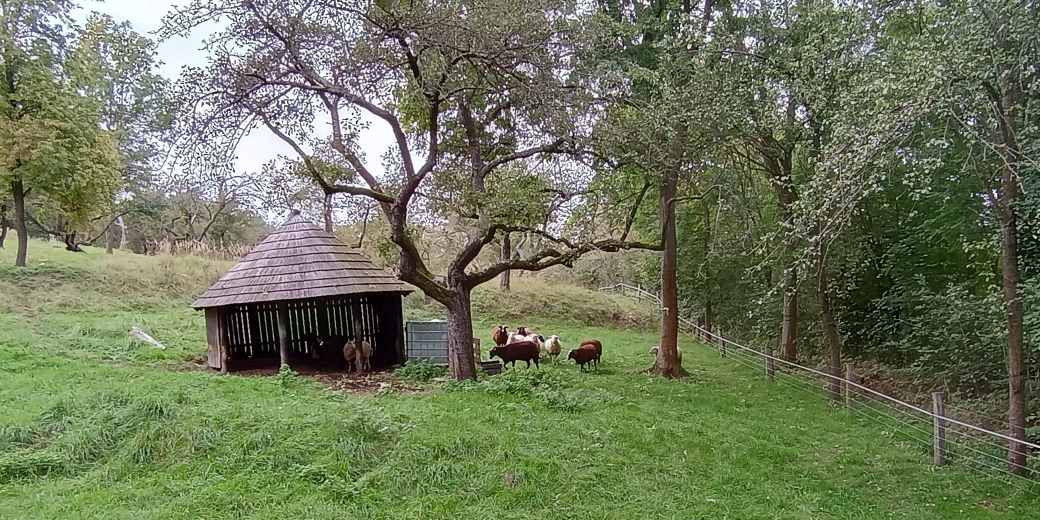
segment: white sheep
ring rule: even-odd
[[[653,346],[648,352],[653,355],[656,359],[659,354],[660,346]],[[682,350],[677,346],[676,348],[678,361],[681,365],[682,361]]]
[[[557,335],[552,335],[544,341],[543,346],[548,355],[553,361],[555,363],[559,354],[561,353],[562,348],[559,336]]]

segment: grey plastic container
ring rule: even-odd
[[[438,364],[448,364],[448,325],[446,321],[408,321],[406,325],[406,359],[421,359]]]

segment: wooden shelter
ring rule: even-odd
[[[322,368],[340,368],[344,366],[341,351],[325,352],[314,348],[314,342],[307,339],[310,334],[320,337],[338,336],[369,340],[373,347],[372,365],[374,369],[401,363],[405,360],[402,297],[413,289],[388,272],[377,267],[359,251],[346,246],[334,236],[294,212],[287,221],[258,244],[192,304],[193,308],[205,310],[208,346],[208,366],[224,371],[300,362]]]

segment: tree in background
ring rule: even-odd
[[[591,197],[573,200],[572,208],[581,203],[584,216],[547,228],[545,209],[552,206],[544,187],[566,194],[579,193],[600,173],[578,164],[595,112],[589,110],[594,85],[583,78],[575,49],[583,18],[570,3],[483,2],[478,7],[464,1],[435,3],[362,2],[287,4],[280,2],[227,2],[198,0],[166,17],[166,33],[182,33],[216,18],[228,24],[214,36],[208,67],[189,71],[182,81],[184,116],[182,134],[233,145],[243,132],[261,125],[290,145],[323,191],[361,196],[377,201],[396,251],[395,267],[399,276],[448,308],[449,362],[454,378],[473,378],[471,289],[509,270],[540,270],[557,265],[569,265],[588,252],[658,247],[630,239],[630,220],[613,237],[600,235],[595,224],[620,212],[607,212]],[[412,226],[415,218],[458,223],[467,236],[442,277],[431,272],[419,251]],[[395,137],[395,151],[388,159],[389,174],[378,177],[366,163],[356,140],[362,111],[389,126]],[[531,254],[482,265],[473,264],[487,245],[504,232],[537,234],[546,244]],[[333,152],[350,167],[352,178],[330,183],[311,158]],[[319,138],[314,136],[318,114],[332,130]],[[516,149],[493,144],[515,138]],[[412,154],[424,156],[418,164]]]
[[[116,140],[122,163],[122,188],[113,202],[114,213],[103,220],[108,223],[101,229],[105,236],[106,252],[111,253],[115,245],[114,222],[121,220],[136,207],[131,201],[155,183],[156,172],[162,167],[168,147],[171,113],[168,82],[157,73],[156,43],[132,30],[127,22],[118,23],[108,16],[94,13],[88,18],[77,43],[76,54],[95,71],[93,80],[84,87],[84,94],[101,102],[99,126]],[[121,242],[125,242],[126,226],[123,222]]]
[[[0,174],[14,202],[15,228],[20,238],[15,263],[19,266],[26,265],[28,238],[26,223],[28,196],[38,199],[41,211],[61,215],[60,228],[51,230],[64,237],[68,250],[78,250],[77,233],[89,225],[101,206],[106,206],[119,186],[118,170],[120,161],[112,134],[99,128],[100,100],[84,94],[97,80],[97,68],[76,48],[80,35],[68,18],[70,2],[14,1],[3,3],[0,39],[2,45],[4,87],[0,100],[0,155]]]
[[[922,43],[928,48],[923,57],[935,79],[946,87],[936,109],[947,118],[949,135],[957,147],[970,151],[963,167],[979,176],[985,189],[986,210],[994,214],[999,225],[1001,283],[1006,313],[1009,408],[1008,413],[1009,435],[1016,439],[1025,439],[1026,401],[1025,377],[1027,372],[1024,344],[1024,310],[1019,254],[1019,220],[1023,179],[1037,175],[1040,162],[1040,107],[1040,49],[1035,30],[1040,23],[1040,6],[1035,2],[997,2],[981,4],[957,1],[936,5],[930,21],[937,30]],[[1008,467],[1012,473],[1025,474],[1026,446],[1010,442],[1008,448]]]

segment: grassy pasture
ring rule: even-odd
[[[662,381],[642,373],[651,361],[645,350],[656,341],[645,308],[573,288],[548,287],[526,279],[507,297],[488,287],[474,297],[483,337],[494,322],[526,322],[563,337],[565,346],[585,337],[599,337],[605,343],[605,362],[598,372],[580,375],[572,364],[517,370],[476,383],[430,385],[426,393],[343,394],[300,376],[249,377],[223,376],[191,367],[204,350],[203,319],[186,304],[231,264],[188,257],[107,256],[95,248],[78,255],[34,241],[28,270],[10,268],[13,250],[0,250],[0,512],[0,518],[517,518],[948,519],[952,518],[1011,519],[1040,518],[1040,491],[952,466],[939,470],[928,466],[928,454],[894,430],[831,407],[823,397],[765,381],[762,376],[684,338],[684,361],[692,376],[684,381]],[[142,326],[169,347],[127,346],[125,331],[131,324]],[[437,307],[410,296],[409,315],[436,316]],[[542,296],[554,290],[583,305],[550,306]]]

